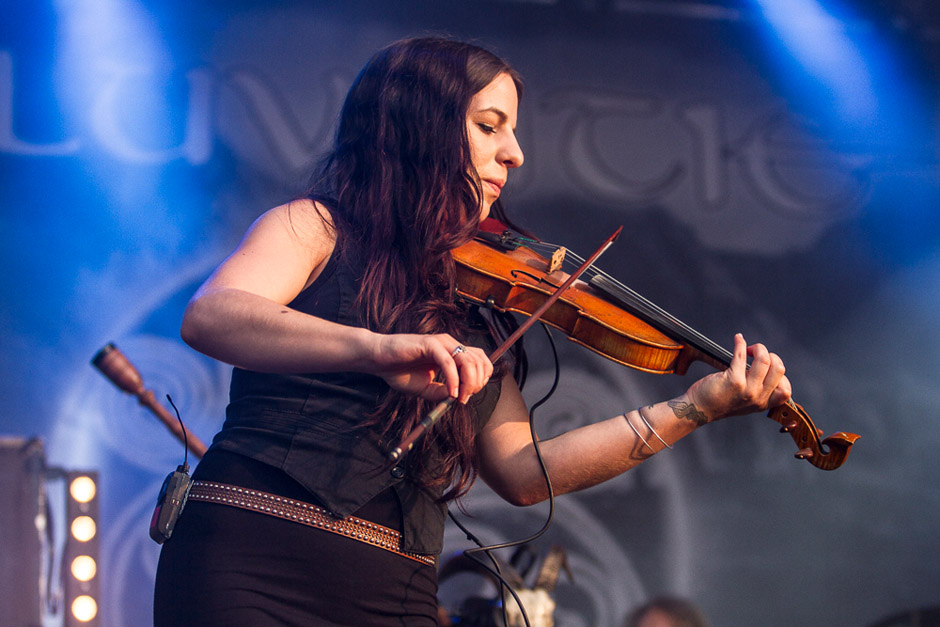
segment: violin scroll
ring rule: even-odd
[[[799,459],[805,459],[818,468],[825,470],[834,470],[842,465],[847,457],[852,446],[860,436],[852,433],[837,432],[820,441],[823,432],[817,428],[810,417],[799,404],[789,400],[784,404],[772,409],[767,416],[781,424],[781,432],[790,434],[800,450],[794,456]]]

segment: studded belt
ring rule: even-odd
[[[435,556],[401,550],[401,532],[355,517],[337,518],[324,509],[315,505],[255,490],[219,483],[195,480],[188,496],[189,500],[227,505],[277,517],[283,519],[334,533],[384,549],[418,562],[432,566],[436,564]]]

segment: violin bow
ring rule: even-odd
[[[576,270],[500,345],[489,355],[490,362],[494,363],[508,351],[513,345],[564,293],[618,238],[623,227],[619,226],[612,235],[608,237],[594,253]],[[388,456],[391,461],[396,462],[412,449],[414,445],[443,415],[454,402],[454,398],[448,397],[431,410],[419,424],[393,449],[389,452]]]

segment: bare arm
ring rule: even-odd
[[[641,408],[642,417],[634,410],[613,418],[581,427],[539,443],[556,495],[581,490],[620,475],[708,422],[729,416],[750,413],[783,403],[790,396],[790,383],[785,379],[783,362],[760,344],[748,348],[740,335],[735,338],[734,360],[728,370],[710,375],[696,382],[681,397]],[[493,415],[478,438],[481,477],[502,497],[515,505],[527,505],[543,501],[548,495],[531,439],[524,401],[514,381],[508,376],[503,382],[502,393]],[[754,359],[748,370],[746,360],[749,353]]]
[[[464,401],[481,388],[493,370],[482,350],[470,348],[456,357],[451,354],[459,342],[448,335],[379,334],[360,328],[341,325],[291,309],[286,305],[321,274],[336,244],[332,231],[311,201],[299,201],[269,210],[254,223],[236,249],[199,289],[185,310],[181,332],[184,341],[209,356],[237,366],[260,371],[285,373],[354,371],[379,375],[395,388],[439,401],[450,395]],[[434,381],[438,370],[444,375],[444,383]]]
[[[292,310],[285,305],[319,275],[332,252],[334,240],[327,226],[315,213],[312,204],[296,203],[291,209],[286,205],[268,211],[252,225],[236,249],[197,291],[185,311],[181,332],[183,339],[196,349],[222,361],[245,368],[275,372],[325,371],[338,368],[361,369],[368,357],[372,340],[365,330],[345,327]]]

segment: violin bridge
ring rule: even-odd
[[[566,248],[562,247],[558,247],[553,253],[549,264],[548,275],[560,269],[561,268],[566,255]]]

